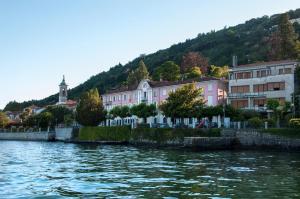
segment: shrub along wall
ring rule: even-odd
[[[288,138],[293,138],[300,139],[300,130],[296,128],[271,128],[267,129],[264,129],[259,132],[268,133],[274,135],[280,136]]]
[[[79,129],[78,135],[76,135],[75,141],[84,141],[88,142],[105,141],[111,141],[126,142],[130,141],[137,142],[145,140],[159,144],[175,141],[178,143],[183,143],[185,137],[220,137],[220,129],[183,129],[161,128],[147,128],[139,127],[131,130],[129,126],[117,126],[115,127],[83,127]]]
[[[79,131],[77,141],[110,141],[125,142],[129,141],[130,137],[130,127],[128,126],[117,126],[115,127],[83,127],[79,129]]]
[[[147,140],[151,142],[156,142],[154,143],[160,144],[174,141],[175,142],[179,143],[183,143],[184,139],[184,137],[219,137],[220,135],[221,130],[219,129],[208,129],[210,130],[202,129],[182,129],[162,128],[136,128],[132,130],[131,139],[131,140],[135,142],[143,140]]]

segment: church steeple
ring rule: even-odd
[[[63,79],[59,86],[59,102],[57,103],[61,104],[66,103],[67,99],[67,88],[68,86],[65,81],[65,77],[63,74]]]

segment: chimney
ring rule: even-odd
[[[238,62],[237,57],[236,55],[233,55],[232,60],[232,67],[236,67]]]

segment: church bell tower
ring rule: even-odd
[[[59,102],[57,103],[62,104],[66,103],[67,99],[67,88],[68,86],[65,82],[65,76],[63,76],[63,79],[59,86]]]

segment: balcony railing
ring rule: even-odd
[[[249,107],[241,108],[244,110],[254,110],[260,112],[266,112],[267,111],[267,107],[265,106],[253,106]]]
[[[251,97],[253,98],[266,97],[266,94],[262,93],[254,92],[249,93],[251,92],[247,93],[229,93],[228,98],[246,98]]]

